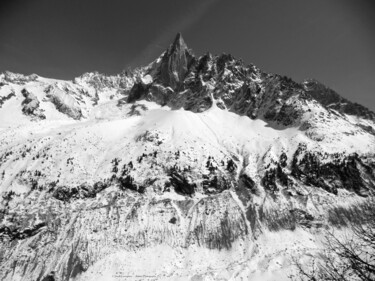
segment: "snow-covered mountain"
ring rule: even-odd
[[[307,80],[300,84],[284,76],[266,73],[228,54],[195,56],[179,33],[173,43],[159,58],[146,67],[113,76],[96,73],[87,73],[71,81],[44,78],[34,74],[28,76],[7,72],[0,74],[0,280],[191,280],[286,280],[295,270],[291,261],[293,256],[302,260],[317,253],[326,229],[344,226],[349,221],[357,218],[366,199],[374,191],[375,175],[375,114],[361,105],[350,102],[317,81]]]

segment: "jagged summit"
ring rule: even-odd
[[[375,113],[363,106],[357,103],[349,101],[349,100],[341,96],[336,92],[315,79],[306,79],[302,84],[305,91],[324,106],[327,108],[332,109],[344,114],[359,116],[366,119],[375,120]]]
[[[304,106],[313,99],[328,110],[333,110],[338,113],[359,116],[366,119],[375,120],[375,114],[366,108],[345,99],[324,85],[314,80],[307,80],[302,83],[297,83],[288,77],[264,72],[252,64],[246,65],[241,59],[237,59],[230,54],[212,55],[208,53],[199,57],[194,57],[193,53],[189,50],[179,32],[169,47],[163,54],[157,64],[153,64],[148,72],[152,77],[152,82],[145,85],[142,81],[135,84],[128,97],[128,103],[144,99],[157,102],[162,105],[167,105],[174,109],[181,108],[195,112],[201,112],[207,110],[215,103],[221,108],[255,119],[259,118],[269,122],[275,122],[284,126],[295,126],[303,123],[301,118],[309,109]]]
[[[170,48],[171,52],[172,52],[176,50],[188,50],[188,48],[183,38],[181,33],[178,33],[175,38]]]
[[[174,41],[170,46],[167,51],[162,58],[160,66],[158,70],[159,74],[159,80],[162,84],[167,85],[174,89],[178,88],[182,83],[185,77],[194,58],[193,54],[188,48],[183,39],[180,33],[178,33]]]

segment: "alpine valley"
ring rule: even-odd
[[[316,80],[306,80],[300,84],[285,76],[267,73],[228,54],[195,56],[179,33],[168,49],[148,66],[114,75],[86,73],[72,81],[66,81],[7,72],[0,75],[0,280],[50,281],[79,280],[287,280],[296,272],[293,257],[303,262],[319,254],[325,232],[331,229],[343,230],[350,221],[360,219],[361,212],[375,188],[375,113],[358,104],[350,102]]]

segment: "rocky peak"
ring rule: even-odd
[[[174,89],[177,89],[182,83],[187,74],[192,63],[194,59],[194,56],[190,50],[189,50],[180,33],[178,33],[175,39],[163,56],[158,70],[158,79],[160,83],[164,85],[169,86]]]
[[[182,49],[186,50],[188,49],[186,44],[181,34],[182,33],[178,33],[175,38],[171,46],[172,46],[171,50],[174,51],[172,50]]]
[[[256,119],[261,119],[284,126],[298,126],[302,121],[304,114],[309,112],[309,103],[313,99],[327,109],[368,119],[375,120],[375,114],[364,107],[350,102],[316,80],[307,80],[301,84],[294,81],[290,77],[274,74],[268,74],[253,65],[247,65],[241,60],[229,54],[214,55],[207,53],[199,57],[195,57],[179,33],[169,47],[153,64],[147,71],[151,79],[142,79],[134,84],[128,95],[127,102],[132,102],[142,99],[155,102],[163,106],[167,105],[173,109],[183,108],[195,112],[207,111],[213,104],[212,96],[219,108],[227,110]]]
[[[354,103],[344,98],[337,93],[333,90],[327,87],[319,81],[312,79],[307,79],[302,83],[305,91],[316,100],[321,104],[327,108],[332,109],[344,114],[355,115],[367,119],[371,120],[375,120],[375,113],[371,111],[367,108],[357,103]]]

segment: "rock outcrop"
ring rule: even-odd
[[[331,89],[316,80],[311,79],[303,81],[303,86],[306,92],[323,105],[328,108],[336,110],[341,113],[346,114],[352,115],[359,116],[366,119],[375,120],[375,114],[371,111],[365,107],[357,103],[354,103],[342,97],[337,93]]]
[[[40,109],[40,103],[37,97],[33,94],[29,92],[25,89],[24,88],[21,92],[25,99],[23,100],[22,105],[22,112],[26,115],[33,117],[35,119],[44,119],[46,118],[44,114],[42,109]]]
[[[63,90],[58,88],[59,87],[50,86],[45,89],[46,96],[54,105],[58,111],[76,120],[80,120],[83,116],[82,114],[82,110],[77,101],[73,96]]]

